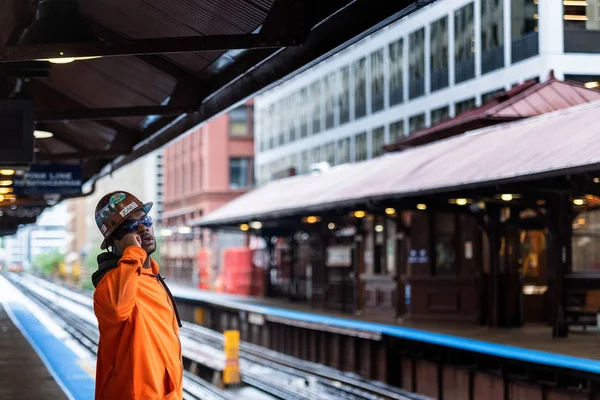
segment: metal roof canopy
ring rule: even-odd
[[[42,19],[36,20],[36,7],[70,7],[78,0],[6,0],[0,12],[0,97],[17,95],[34,98],[37,128],[52,131],[55,137],[36,141],[36,162],[63,162],[83,165],[83,180],[95,180],[160,147],[196,126],[313,65],[390,23],[434,1],[380,0],[375,2],[367,0],[171,0],[167,2],[156,0],[80,0],[76,24],[70,24],[73,14],[50,24],[56,37],[64,37],[71,26],[86,24],[99,40],[90,42],[88,30],[69,43],[51,43],[47,34],[41,42],[31,44]],[[57,65],[42,60],[66,57],[81,58],[98,57]],[[19,200],[20,205],[44,203],[39,197]]]
[[[206,227],[230,226],[255,220],[264,220],[326,212],[335,212],[341,208],[363,206],[367,204],[388,201],[399,201],[427,196],[437,196],[477,190],[487,193],[491,190],[518,186],[527,191],[527,184],[571,175],[600,172],[600,142],[597,138],[600,131],[595,123],[600,107],[600,100],[590,103],[515,122],[502,124],[457,136],[355,164],[345,164],[319,174],[298,176],[271,182],[234,200],[193,223]],[[550,191],[555,189],[546,187]]]

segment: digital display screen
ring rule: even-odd
[[[17,99],[0,99],[0,144],[0,165],[21,164],[29,164],[33,162],[34,158],[34,115],[33,102],[29,100]]]

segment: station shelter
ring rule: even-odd
[[[582,87],[550,79],[497,101],[496,107],[485,107],[487,115],[474,118],[494,120],[472,131],[456,131],[439,140],[417,146],[401,146],[401,150],[365,162],[336,166],[325,172],[273,181],[248,193],[197,221],[198,226],[215,229],[239,229],[265,239],[267,247],[264,275],[267,295],[283,297],[319,308],[361,315],[386,321],[450,321],[494,327],[516,327],[531,323],[551,326],[554,338],[568,336],[569,326],[596,324],[598,278],[596,248],[600,199],[600,152],[594,118],[600,107],[597,94]],[[551,100],[544,95],[559,89],[563,93]],[[459,116],[442,124],[460,126]],[[544,98],[536,103],[541,107],[531,106],[533,97]],[[506,117],[499,123],[494,115]]]

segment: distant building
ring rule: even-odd
[[[21,228],[16,235],[6,238],[5,243],[5,251],[6,263],[8,266],[19,265],[26,269],[31,267],[36,257],[42,254],[57,251],[61,253],[66,253],[69,240],[68,230],[66,225],[68,218],[67,204],[61,203],[43,212],[39,217],[36,224],[28,225]]]
[[[469,0],[443,0],[434,3],[388,26],[275,88],[255,97],[256,141],[255,155],[258,184],[289,175],[289,170],[299,174],[309,173],[313,164],[324,162],[334,165],[365,160],[382,155],[382,147],[424,128],[486,103],[497,94],[529,79],[545,80],[552,69],[557,79],[568,79],[586,83],[588,87],[600,87],[598,41],[600,37],[599,1]]]
[[[231,201],[254,186],[254,162],[253,103],[249,102],[234,109],[230,113],[222,115],[195,129],[187,135],[168,145],[164,150],[164,206],[162,221],[164,228],[161,233],[164,241],[161,253],[162,261],[161,271],[166,276],[181,283],[194,284],[197,277],[195,270],[198,251],[202,246],[216,246],[220,247],[239,246],[244,245],[244,236],[239,233],[233,234],[220,233],[202,238],[201,232],[193,226],[193,221]]]

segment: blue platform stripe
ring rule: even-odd
[[[17,327],[30,343],[59,385],[70,399],[77,400],[94,400],[95,382],[78,363],[79,357],[64,343],[48,331],[41,322],[22,305],[15,303],[10,303],[6,310]]]
[[[239,299],[218,300],[218,296],[200,293],[192,295],[188,294],[176,294],[175,298],[203,301],[227,307],[238,308],[245,311],[277,317],[362,331],[379,333],[384,335],[473,352],[531,363],[592,373],[600,375],[600,361],[529,349],[515,346],[505,345],[450,335],[437,333],[399,326],[361,321],[328,316],[261,305]]]

